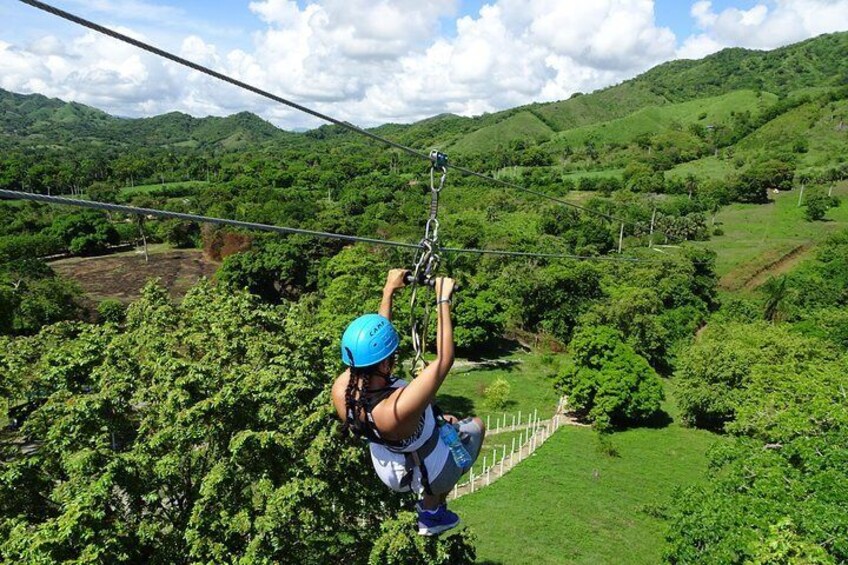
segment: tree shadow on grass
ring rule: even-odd
[[[526,351],[517,341],[501,338],[492,340],[487,346],[470,349],[462,349],[461,352],[469,361],[479,362],[488,360],[497,359],[513,354]]]
[[[446,394],[439,394],[436,400],[439,407],[444,412],[461,418],[472,415],[474,411],[474,403],[469,399],[465,397]]]
[[[457,374],[467,374],[477,371],[500,370],[507,372],[512,372],[516,366],[520,364],[520,361],[509,359],[495,359],[469,360],[470,365],[458,363],[452,373]]]
[[[641,423],[639,427],[643,427],[651,429],[665,429],[673,423],[672,417],[664,410],[660,410],[652,417]]]

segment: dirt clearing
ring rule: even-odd
[[[133,252],[97,257],[64,259],[50,263],[51,267],[58,273],[77,282],[82,288],[87,298],[96,303],[108,298],[116,299],[124,303],[128,303],[138,298],[144,285],[151,279],[158,279],[174,299],[179,299],[202,277],[212,278],[219,264],[207,260],[200,250],[179,250],[165,249],[151,252],[147,264],[142,253]]]

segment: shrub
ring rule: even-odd
[[[122,323],[125,318],[125,307],[121,302],[115,299],[108,299],[101,301],[97,308],[98,315],[103,322]]]
[[[822,194],[813,194],[806,200],[805,219],[810,222],[815,221],[819,221],[823,219],[831,204],[830,198]]]
[[[484,397],[486,406],[491,410],[502,410],[507,406],[511,390],[509,382],[501,376],[488,387],[484,391]]]

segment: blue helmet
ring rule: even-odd
[[[352,367],[366,367],[376,364],[392,355],[399,345],[399,337],[390,320],[378,314],[367,314],[358,318],[349,324],[342,337],[341,346],[342,362]]]

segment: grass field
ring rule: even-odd
[[[661,561],[664,523],[645,512],[645,507],[667,503],[674,488],[701,480],[706,470],[706,452],[716,439],[711,434],[672,425],[665,429],[639,429],[615,434],[612,440],[620,456],[611,457],[599,451],[595,432],[584,428],[563,427],[532,456],[491,486],[457,500],[452,506],[478,536],[478,560],[483,563],[594,564],[610,563],[653,564]]]
[[[722,179],[737,171],[734,165],[731,161],[717,158],[713,156],[709,156],[697,160],[684,163],[678,165],[665,174],[670,178],[678,178],[683,179],[689,175],[695,175],[697,178]]]
[[[459,361],[442,386],[437,397],[437,402],[443,410],[458,416],[477,415],[485,421],[488,416],[492,421],[504,413],[514,414],[521,411],[525,419],[527,414],[537,410],[540,418],[548,418],[555,412],[558,397],[548,376],[554,371],[553,366],[544,364],[541,356],[530,354],[516,354],[503,359],[504,368],[464,368]],[[505,378],[511,387],[508,404],[502,410],[493,410],[486,406],[482,392],[499,377]]]
[[[717,271],[721,279],[721,286],[728,290],[741,290],[756,277],[774,269],[781,270],[783,260],[799,261],[803,259],[808,250],[831,235],[848,227],[848,183],[840,183],[832,193],[843,200],[843,205],[829,211],[824,222],[807,222],[804,218],[804,208],[797,206],[799,195],[797,190],[772,196],[772,203],[765,205],[734,204],[723,208],[717,216],[717,226],[724,230],[724,235],[714,236],[708,241],[700,244],[717,252]],[[794,251],[795,255],[785,257]]]
[[[684,428],[673,423],[664,428],[630,430],[614,434],[611,440],[619,456],[613,457],[601,452],[595,432],[587,428],[563,427],[531,456],[503,478],[486,488],[453,502],[452,507],[477,534],[478,562],[493,564],[643,564],[660,563],[664,540],[664,523],[645,510],[666,503],[676,487],[695,483],[705,478],[707,450],[720,438],[708,432]],[[668,398],[663,407],[672,418],[678,417],[671,381],[665,381]],[[484,453],[489,456],[494,445],[511,441],[509,433],[492,437]]]

